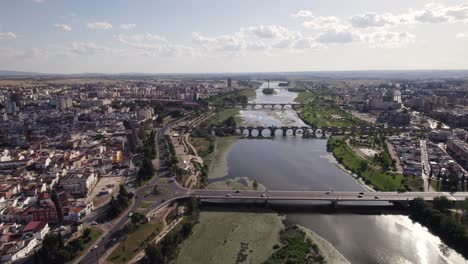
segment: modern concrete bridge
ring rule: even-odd
[[[403,203],[408,202],[417,198],[422,198],[427,201],[431,201],[438,197],[446,197],[450,200],[456,202],[463,202],[468,196],[468,192],[458,192],[454,193],[442,192],[388,192],[330,191],[325,190],[321,191],[299,191],[277,190],[256,191],[254,190],[225,190],[203,189],[188,189],[181,186],[175,181],[171,183],[172,194],[164,203],[169,203],[175,201],[194,197],[206,201],[229,202],[246,202],[244,203],[263,201],[290,201],[290,203],[305,201],[321,201],[337,203],[340,202],[354,202],[363,201],[367,202],[374,201],[381,201],[395,203]]]
[[[287,136],[288,131],[292,131],[292,135],[295,136],[299,134],[305,137],[320,137],[324,138],[328,135],[344,135],[348,134],[353,135],[356,133],[365,134],[377,133],[378,134],[394,134],[398,132],[414,132],[425,133],[430,132],[430,129],[422,129],[403,127],[388,127],[386,128],[382,126],[368,126],[340,127],[312,127],[306,126],[302,127],[296,126],[283,126],[279,127],[273,126],[266,127],[262,126],[252,127],[254,126],[238,126],[236,127],[211,127],[203,128],[210,131],[212,134],[218,131],[236,131],[236,133],[246,135],[246,137],[254,137],[263,138],[263,131],[265,130],[269,131],[269,137],[273,137],[276,135],[276,131],[279,130],[282,132],[282,136]],[[253,131],[257,131],[257,132],[255,137]]]

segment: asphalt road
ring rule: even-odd
[[[124,238],[123,228],[130,220],[129,216],[124,216],[111,228],[113,229],[96,244],[93,247],[78,263],[89,264],[94,263],[98,263],[100,257],[106,254],[107,250],[108,250],[122,239]],[[172,199],[181,195],[185,190],[175,183],[175,180],[170,180],[171,182],[163,185],[167,192],[163,195],[156,198],[151,206],[145,209],[145,213],[149,212],[165,205]],[[164,177],[167,176],[167,172],[161,172],[158,167],[158,173],[144,186],[139,188],[134,191],[134,203],[128,211],[129,213],[136,212],[141,206],[146,194],[152,191],[154,187],[157,183],[160,177]],[[168,151],[165,146],[164,133],[174,124],[180,121],[179,119],[178,121],[174,122],[163,128],[159,129],[156,136],[158,151],[158,157],[160,157],[160,164],[164,164],[165,160],[168,156]]]

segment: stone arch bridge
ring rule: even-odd
[[[326,106],[326,104],[320,103],[248,103],[244,104],[229,104],[224,106],[231,107],[239,107],[246,110],[268,109],[277,109],[275,110],[282,109],[286,109],[289,107],[295,110],[300,107],[309,106]]]
[[[344,135],[365,134],[375,134],[388,135],[405,132],[422,133],[430,132],[430,129],[422,129],[402,127],[390,127],[386,128],[378,126],[368,126],[340,127],[320,127],[298,126],[270,126],[266,127],[262,126],[237,126],[235,127],[210,127],[204,128],[210,131],[210,133],[214,134],[221,131],[225,132],[228,131],[231,133],[235,132],[237,134],[244,135],[249,138],[256,137],[258,138],[273,137],[277,135],[277,131],[281,131],[281,136],[287,136],[289,130],[291,131],[293,136],[301,136],[307,138],[319,138],[317,137],[325,138],[329,135]],[[269,132],[269,136],[264,136],[263,134],[264,130]]]

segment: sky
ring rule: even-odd
[[[445,69],[468,69],[468,1],[382,0],[164,0],[0,0],[0,70],[10,70],[52,73],[193,73],[220,72],[276,72],[299,71],[367,70]]]

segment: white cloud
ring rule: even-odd
[[[136,24],[121,24],[120,27],[121,29],[126,30],[130,30],[136,27]]]
[[[425,10],[418,11],[414,13],[414,17],[415,21],[425,23],[444,23],[449,22],[450,18],[443,13],[434,11],[434,10],[425,9]]]
[[[361,41],[362,41],[368,44],[372,47],[389,48],[393,48],[402,46],[406,44],[413,43],[415,38],[413,34],[406,32],[393,32],[382,30],[368,33],[360,35]]]
[[[275,25],[257,25],[259,26],[244,27],[229,35],[221,35],[213,37],[208,37],[196,32],[192,33],[192,42],[208,52],[210,51],[225,52],[236,55],[240,55],[241,52],[254,50],[257,51],[267,51],[273,49],[289,49],[293,47],[294,42],[302,38],[302,36],[300,32],[290,30],[284,27]]]
[[[354,41],[355,40],[355,36],[350,32],[346,31],[328,31],[319,35],[316,40],[317,42],[325,44],[341,44],[350,43]]]
[[[17,35],[15,33],[11,32],[0,32],[0,40],[4,40],[13,39],[17,38]]]
[[[108,22],[91,22],[87,24],[87,27],[91,29],[103,30],[107,30],[112,28],[112,24],[111,24]]]
[[[250,33],[255,35],[256,37],[261,38],[271,39],[272,38],[280,38],[287,37],[286,35],[290,34],[289,30],[281,26],[271,25],[263,26],[265,25],[261,25],[257,26],[249,27],[245,28],[241,28],[240,32]]]
[[[145,34],[140,34],[130,35],[120,34],[116,36],[119,42],[127,46],[130,50],[126,51],[134,54],[136,51],[137,55],[158,57],[169,57],[186,55],[191,56],[195,54],[192,48],[183,45],[171,43],[164,37],[156,34],[147,33]]]
[[[316,17],[312,17],[302,23],[303,27],[319,30],[332,30],[341,31],[349,27],[348,23],[343,23],[340,19],[334,16],[320,16]]]
[[[302,38],[296,41],[292,44],[292,48],[295,50],[312,49],[317,48],[321,46],[314,38]]]
[[[33,0],[33,2],[38,3],[43,3],[46,1],[44,0]]]
[[[468,22],[468,4],[449,6],[432,3],[426,5],[424,8],[415,10],[411,9],[405,12],[399,14],[385,13],[381,14],[369,13],[352,16],[349,21],[352,26],[356,28],[383,27],[420,23],[448,23],[461,22],[463,21]]]
[[[299,11],[293,14],[291,14],[292,17],[297,18],[302,18],[313,17],[313,13],[311,11],[307,10],[299,10]]]
[[[81,55],[91,55],[102,52],[108,52],[112,51],[112,49],[108,47],[95,44],[96,43],[88,42],[72,42],[68,48],[66,49],[69,51],[76,54]]]
[[[65,31],[67,32],[72,31],[72,29],[70,25],[66,24],[54,24],[53,26],[58,29],[63,30],[61,31]]]

